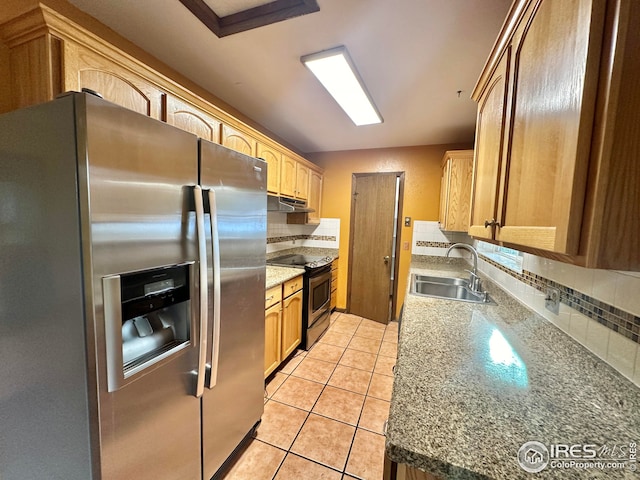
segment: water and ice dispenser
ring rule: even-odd
[[[193,327],[192,323],[191,296],[195,282],[192,262],[186,264],[162,267],[141,271],[104,277],[103,282],[108,389],[111,393],[150,371],[156,366],[190,345]]]

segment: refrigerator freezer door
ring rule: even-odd
[[[195,395],[195,372],[198,362],[198,328],[199,298],[196,280],[191,282],[186,327],[180,337],[186,346],[135,374],[135,379],[112,392],[108,390],[103,293],[103,279],[111,276],[192,262],[196,271],[198,267],[195,214],[192,210],[194,186],[197,182],[197,140],[195,136],[91,96],[78,95],[76,105],[79,156],[80,198],[87,292],[87,317],[95,330],[100,431],[101,479],[169,480],[201,478],[200,453],[200,401]],[[148,333],[142,322],[131,334],[143,336]],[[155,291],[161,287],[151,281],[144,287]]]
[[[202,398],[203,466],[203,478],[211,478],[243,439],[260,419],[263,411],[264,393],[263,365],[264,359],[264,306],[266,235],[266,163],[200,139],[200,180],[203,190],[214,189],[220,260],[220,306],[219,352],[212,351],[215,342],[209,341],[208,359],[214,362],[217,355],[217,365],[212,365],[212,370],[217,372],[215,385],[209,384]],[[210,332],[213,332],[213,316],[214,304],[209,303]],[[210,299],[214,298],[212,275],[210,275]]]
[[[80,227],[77,192],[76,158],[73,98],[66,99],[0,115],[0,479],[6,480],[45,479],[86,480],[98,478],[93,468],[97,457],[90,445],[97,411],[87,394],[94,385],[88,374],[86,359]]]

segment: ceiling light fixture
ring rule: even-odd
[[[357,126],[375,124],[384,122],[382,118],[369,95],[345,47],[342,46],[301,57],[302,62],[317,78]]]

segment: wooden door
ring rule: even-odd
[[[479,99],[476,131],[475,162],[473,177],[473,187],[469,234],[473,236],[489,239],[493,238],[494,228],[486,223],[495,222],[496,216],[497,200],[502,160],[503,137],[507,96],[507,70],[510,56],[508,49],[498,64],[495,71],[486,88]]]
[[[397,279],[397,261],[394,262],[394,248],[397,253],[399,234],[394,240],[394,230],[399,231],[399,215],[396,219],[396,189],[399,188],[398,197],[400,201],[404,173],[387,173],[354,174],[352,192],[349,281],[347,309],[350,313],[386,324],[391,319],[391,312],[395,310],[396,282],[392,282],[392,277]]]
[[[196,135],[199,137],[215,143],[220,143],[220,130],[221,122],[197,107],[181,100],[169,94],[167,100],[167,123],[181,129]]]
[[[302,327],[302,312],[303,292],[301,290],[296,293],[288,297],[283,300],[282,327],[282,343],[281,360],[286,359],[295,349],[301,343]]]
[[[257,157],[267,161],[267,192],[276,194],[276,195],[280,193],[280,167],[282,154],[276,150],[270,147],[258,142],[257,147]]]
[[[532,18],[517,30],[514,39],[512,102],[510,106],[511,126],[506,166],[505,183],[496,240],[562,253],[576,254],[578,249],[587,178],[600,56],[600,40],[604,13],[604,2],[597,0],[564,0],[560,2],[542,0],[532,14]]]

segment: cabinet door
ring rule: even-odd
[[[439,218],[440,228],[446,230],[446,216],[447,202],[449,187],[449,179],[450,159],[444,163],[442,167],[441,180],[440,203],[439,214]]]
[[[276,150],[260,143],[257,143],[257,157],[266,161],[268,166],[267,169],[267,192],[276,194],[276,195],[280,193],[280,167],[282,154]]]
[[[283,154],[282,158],[280,178],[280,194],[284,196],[294,197],[296,189],[296,175],[297,161]]]
[[[281,322],[282,314],[281,303],[277,303],[265,311],[265,361],[264,366],[265,370],[264,374],[265,378],[275,370],[280,363],[282,359],[280,355],[281,351]]]
[[[473,158],[473,151],[454,151],[446,163],[447,167],[445,172],[446,176],[445,197],[441,202],[444,201],[445,205],[444,210],[444,220],[441,224],[440,228],[447,231],[468,231],[469,225],[469,215]]]
[[[231,127],[223,124],[222,129],[222,137],[221,141],[222,145],[229,148],[250,156],[255,156],[256,152],[256,140],[251,137],[250,136]]]
[[[591,141],[599,65],[604,6],[600,0],[543,0],[536,3],[531,18],[517,29],[513,43],[513,88],[509,122],[511,126],[505,170],[503,197],[496,240],[562,253],[578,254]]]
[[[296,170],[296,186],[295,197],[304,200],[308,199],[309,179],[309,168],[304,165],[297,163]]]
[[[167,123],[194,134],[199,137],[215,143],[220,143],[220,130],[221,122],[216,119],[204,111],[195,106],[181,100],[173,96],[169,95],[167,98]]]
[[[315,211],[307,214],[307,223],[319,223],[321,216],[321,207],[322,193],[323,175],[320,173],[310,169],[309,176],[309,185],[308,200],[307,204],[309,208],[314,209]]]
[[[158,87],[115,62],[86,48],[67,40],[64,50],[64,68],[65,90],[74,90],[79,91],[83,88],[88,88],[100,94],[107,100],[113,103],[159,120],[164,120],[163,106],[165,94]]]
[[[489,239],[493,238],[493,228],[485,227],[485,222],[496,221],[497,196],[501,169],[503,137],[507,96],[507,72],[510,54],[508,49],[503,55],[485,89],[478,101],[478,110],[476,132],[475,156],[473,174],[473,187],[469,234],[476,237]]]
[[[302,304],[303,298],[301,290],[296,293],[288,297],[283,300],[282,329],[282,338],[281,359],[287,358],[301,342],[302,328]]]

